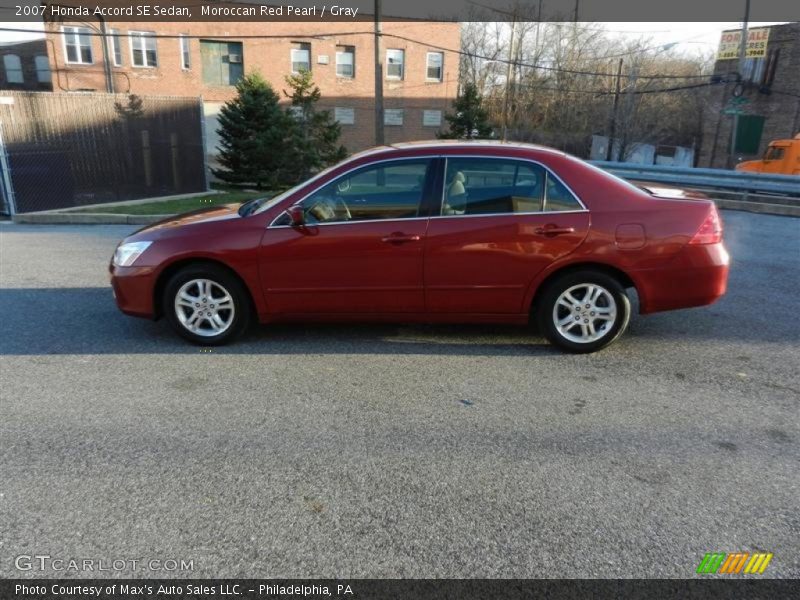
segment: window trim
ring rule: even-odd
[[[294,51],[303,52],[307,52],[307,67],[306,71],[311,72],[312,70],[312,48],[310,42],[292,42],[290,49],[290,66],[291,74],[296,75],[301,73],[301,70],[295,70],[294,65],[295,64],[294,57]],[[296,48],[295,45],[301,46]]]
[[[128,33],[130,52],[131,68],[151,69],[155,69],[159,68],[159,64],[158,49],[156,33],[152,31],[147,31],[129,30]],[[147,64],[147,53],[146,42],[148,37],[153,39],[155,44],[156,64],[152,65]],[[135,64],[134,55],[134,40],[141,40],[145,45],[141,48],[142,54],[145,64],[139,65]]]
[[[433,160],[442,159],[440,167],[442,174],[446,173],[448,159],[455,158],[472,158],[502,160],[511,160],[525,162],[539,166],[545,171],[546,177],[551,175],[571,193],[583,209],[568,211],[536,211],[512,213],[491,213],[467,215],[442,215],[446,189],[444,177],[435,176],[435,184],[441,187],[439,198],[438,214],[410,218],[345,221],[326,223],[317,223],[313,226],[325,226],[346,225],[376,222],[386,222],[428,219],[501,217],[513,217],[523,215],[566,214],[590,213],[585,204],[569,185],[546,165],[534,159],[518,157],[476,155],[470,154],[446,154],[438,153],[414,156],[379,159],[368,163],[352,167],[316,186],[310,191],[278,213],[267,225],[265,229],[280,228],[291,228],[293,225],[275,225],[276,221],[290,208],[301,203],[326,185],[363,167],[375,165],[384,162],[393,162],[405,160]],[[315,182],[312,177],[308,184]],[[546,187],[544,193],[546,205]],[[434,197],[437,192],[434,188]]]
[[[34,55],[34,65],[36,73],[36,79],[37,83],[52,83],[52,71],[50,67],[50,63],[49,56],[44,54]],[[43,80],[41,77],[41,73],[45,71],[45,69],[39,67],[40,59],[44,59],[46,66],[47,79]]]
[[[3,55],[3,68],[7,84],[12,85],[25,85],[25,75],[21,57],[19,55],[12,53]],[[16,68],[10,69],[7,63],[8,59],[16,59],[17,66]],[[19,80],[12,81],[8,74],[12,71],[19,74]]]
[[[543,190],[542,205],[543,210],[535,211],[472,214],[448,215],[442,214],[445,202],[446,186],[443,180],[442,185],[438,215],[431,215],[430,218],[469,218],[547,214],[565,214],[589,212],[582,200],[565,182],[546,165],[533,159],[518,157],[472,155],[462,155],[443,155],[444,160],[443,169],[446,175],[449,160],[456,158],[469,158],[499,160],[527,162],[541,167],[545,174],[545,178]],[[547,181],[551,176],[557,181],[561,183],[565,188],[575,199],[582,208],[578,210],[564,211],[546,211],[547,197]]]
[[[112,65],[115,67],[123,67],[121,40],[121,34],[119,29],[112,28],[107,31],[109,31],[111,58],[112,56]],[[118,56],[120,60],[117,60]]]
[[[384,127],[405,127],[405,108],[384,108],[383,123]],[[386,116],[389,111],[400,112],[401,123],[397,124],[387,124],[386,120]]]
[[[355,79],[356,75],[355,54],[355,46],[349,45],[337,45],[337,48],[351,48],[353,51],[343,51],[335,50],[335,69],[337,78],[346,79]],[[352,62],[348,65],[352,67],[352,75],[341,75],[339,72],[339,55],[349,54],[352,58]]]
[[[385,63],[386,69],[385,78],[388,80],[399,81],[403,81],[405,78],[405,66],[406,50],[398,48],[387,48],[385,56]],[[398,52],[402,53],[402,62],[400,63],[401,71],[400,76],[389,75],[389,52]]]
[[[443,51],[434,51],[430,50],[426,52],[425,75],[425,81],[431,83],[442,83],[444,80],[444,60],[445,56]],[[430,67],[428,61],[428,57],[431,55],[441,55],[441,63],[439,67],[440,71],[440,78],[432,78],[428,77],[428,70]]]
[[[181,71],[188,71],[192,69],[191,50],[191,38],[188,37],[188,34],[181,33],[179,36],[179,47],[181,66]]]
[[[66,64],[75,65],[93,65],[95,61],[93,42],[91,35],[89,41],[89,46],[91,61],[87,62],[83,61],[82,59],[80,50],[81,46],[79,38],[80,35],[79,31],[84,30],[90,33],[92,32],[89,28],[76,25],[61,25],[61,31],[63,44],[64,60]],[[74,61],[69,60],[69,56],[67,48],[67,35],[74,37],[77,36],[77,46],[78,50],[77,54],[78,60]],[[74,31],[68,33],[64,29],[70,29]]]

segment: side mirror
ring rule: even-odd
[[[294,205],[287,209],[287,213],[290,217],[291,225],[294,227],[302,227],[305,223],[304,208],[300,205]]]

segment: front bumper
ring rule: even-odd
[[[116,304],[121,311],[128,315],[151,319],[155,317],[154,296],[154,291],[156,280],[155,267],[116,267],[112,262],[109,266],[110,279]]]
[[[662,311],[707,305],[716,301],[726,292],[730,258],[723,243],[703,245],[688,245],[682,249],[668,267],[635,271],[630,274],[635,281],[640,301],[640,312],[644,314]]]

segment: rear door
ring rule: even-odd
[[[590,221],[588,212],[565,184],[541,165],[530,161],[506,158],[453,156],[446,159],[444,186],[439,214],[431,218],[425,244],[425,285],[427,310],[432,313],[495,314],[528,312],[523,302],[528,285],[537,274],[551,263],[575,250],[587,235]]]

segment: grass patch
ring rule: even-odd
[[[220,193],[196,197],[137,204],[125,204],[102,206],[77,210],[70,212],[123,214],[138,215],[167,215],[183,213],[211,206],[243,202],[258,197],[272,197],[276,193],[268,191],[255,192],[249,191],[226,191]]]

